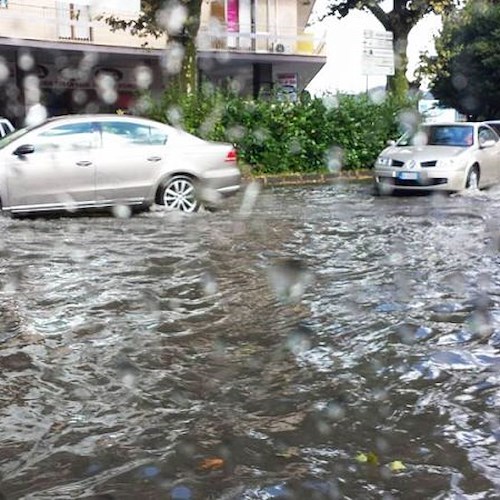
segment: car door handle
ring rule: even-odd
[[[161,161],[162,158],[158,156],[150,156],[152,157],[148,157],[147,160],[151,162],[156,162]]]
[[[79,166],[80,166],[84,167],[93,165],[91,161],[79,161],[75,163]]]

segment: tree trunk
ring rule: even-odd
[[[197,49],[194,40],[190,37],[171,37],[168,42],[167,53],[171,53],[173,58],[177,57],[174,53],[178,50],[182,50],[182,59],[177,72],[169,72],[168,84],[177,87],[178,91],[183,94],[191,94],[196,92],[198,85]]]
[[[188,19],[184,26],[183,32],[175,35],[169,35],[167,43],[167,52],[171,51],[172,55],[182,47],[182,60],[177,72],[170,74],[169,82],[175,85],[180,93],[185,94],[192,94],[196,92],[198,87],[197,47],[196,42],[200,24],[201,0],[188,0],[185,4],[189,13]]]
[[[378,20],[386,30],[393,33],[393,47],[395,62],[395,75],[388,77],[388,88],[396,97],[405,98],[409,88],[409,83],[406,77],[406,73],[408,65],[407,51],[408,43],[408,36],[410,31],[423,16],[427,8],[426,2],[421,2],[420,5],[409,7],[407,0],[393,0],[393,10],[389,12],[385,12],[382,8],[379,2],[367,2],[365,6]]]
[[[408,36],[409,30],[401,26],[393,26],[393,46],[395,62],[395,73],[388,78],[388,89],[396,96],[400,98],[405,98],[409,89],[409,83],[406,74],[408,67],[407,46],[408,48]]]

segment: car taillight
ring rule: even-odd
[[[228,152],[225,159],[225,162],[236,162],[237,160],[237,154],[236,149],[233,148],[233,149]]]

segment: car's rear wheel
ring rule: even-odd
[[[196,188],[193,179],[186,175],[175,175],[168,180],[165,185],[160,188],[157,199],[157,203],[164,206],[169,210],[178,210],[190,213],[198,211],[200,207],[200,204],[196,196]]]
[[[478,190],[479,188],[479,180],[480,178],[479,169],[477,166],[473,166],[470,170],[467,177],[466,185],[466,189],[473,190]]]

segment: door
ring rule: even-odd
[[[499,173],[500,175],[500,142],[496,134],[488,127],[481,126],[478,131],[479,145],[481,149],[478,152],[478,157],[481,169],[480,178],[480,185],[485,186],[490,185],[500,180]],[[481,145],[486,141],[493,141],[495,145],[481,148]]]
[[[96,198],[99,204],[132,203],[138,204],[145,201],[153,186],[158,179],[166,155],[167,129],[139,122],[120,120],[109,120],[99,122],[102,134],[102,147],[96,167]]]
[[[13,209],[49,209],[64,208],[69,209],[90,206],[95,202],[95,175],[94,154],[99,136],[90,123],[72,123],[59,125],[23,136],[22,145],[33,145],[33,152],[21,156],[11,155],[8,167],[9,206]],[[20,145],[19,140],[15,146]]]

